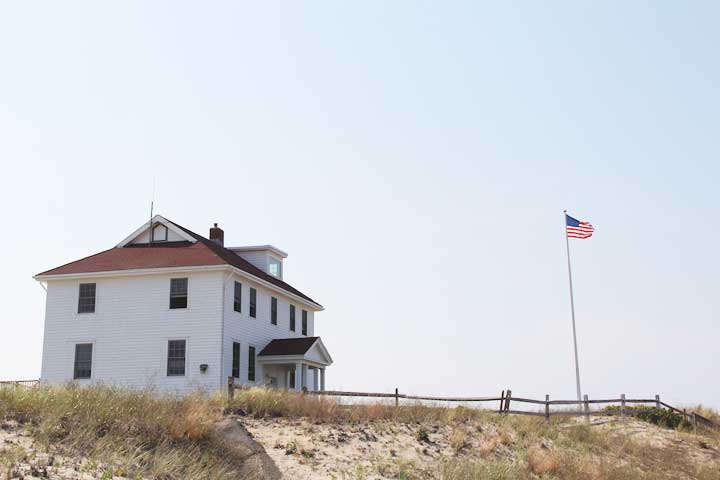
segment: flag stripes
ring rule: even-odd
[[[572,217],[566,214],[566,230],[568,238],[573,238],[584,239],[589,238],[593,235],[594,229],[592,225],[589,222],[579,221]]]

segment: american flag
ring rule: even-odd
[[[585,239],[591,237],[594,231],[593,226],[588,222],[580,221],[566,214],[566,229],[568,238],[574,238]]]

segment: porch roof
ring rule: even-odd
[[[273,339],[258,355],[258,361],[265,363],[278,363],[282,361],[307,361],[305,362],[321,365],[330,365],[333,361],[322,341],[320,337],[300,337],[296,338]]]

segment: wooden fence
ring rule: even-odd
[[[383,398],[394,399],[395,405],[399,406],[400,400],[476,403],[497,403],[497,413],[527,415],[544,417],[548,419],[552,416],[585,416],[588,420],[591,415],[619,415],[623,420],[627,416],[634,416],[652,412],[664,408],[681,415],[697,430],[698,425],[713,428],[720,428],[717,424],[697,413],[679,409],[661,401],[659,394],[652,398],[629,399],[623,393],[620,398],[602,399],[590,399],[585,394],[582,401],[574,400],[550,400],[550,396],[546,395],[544,400],[539,400],[512,396],[512,390],[502,391],[500,396],[492,397],[444,397],[424,396],[401,394],[396,387],[395,393],[380,393],[337,391],[318,391],[306,392],[314,395],[323,396],[370,398]],[[538,411],[515,410],[511,408],[512,403],[538,405]],[[591,409],[591,405],[601,404],[619,404],[618,410]],[[652,404],[648,409],[628,408],[628,404]],[[558,410],[552,411],[550,406],[577,406],[577,409]]]
[[[39,380],[15,380],[11,381],[0,381],[0,387],[33,387],[39,384]]]

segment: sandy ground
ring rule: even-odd
[[[368,479],[384,479],[397,478],[400,472],[410,472],[417,476],[431,479],[438,463],[468,456],[514,460],[516,453],[510,446],[519,440],[512,429],[502,429],[492,424],[482,425],[430,426],[412,425],[389,422],[376,422],[369,424],[345,425],[314,424],[305,420],[275,419],[256,419],[245,417],[240,420],[250,433],[266,450],[283,474],[283,478],[290,480],[363,478]],[[594,418],[592,428],[606,430],[612,435],[628,437],[641,444],[671,450],[682,458],[691,458],[694,463],[720,462],[720,449],[715,445],[706,443],[699,437],[661,428],[642,422],[630,419],[624,423],[612,418]],[[427,440],[421,440],[420,429],[427,432]]]
[[[107,480],[127,480],[122,477],[116,477],[106,473],[108,470],[106,465],[91,462],[83,458],[71,458],[45,451],[37,444],[26,430],[14,422],[1,422],[0,427],[0,480],[19,479],[29,480],[33,479],[84,480],[100,479]]]
[[[410,471],[429,474],[439,460],[466,454],[512,456],[512,451],[503,447],[501,431],[490,431],[483,435],[473,435],[472,426],[424,426],[385,422],[351,425],[318,425],[302,420],[242,418],[242,422],[255,439],[263,445],[286,479],[298,480],[311,479],[336,479],[355,478],[376,479],[397,478],[400,471]],[[420,430],[427,432],[427,440],[421,440]]]

